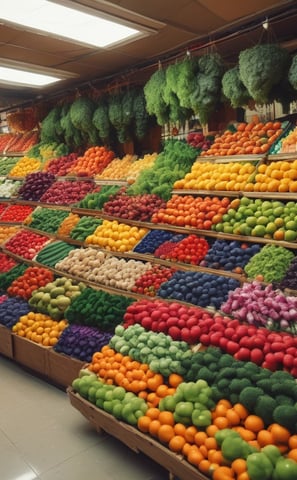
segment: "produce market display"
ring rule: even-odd
[[[14,135],[0,136],[0,149],[6,157],[0,159],[0,315],[1,330],[6,329],[15,348],[32,349],[41,361],[39,373],[51,379],[52,353],[60,361],[79,362],[80,368],[67,382],[70,401],[87,416],[98,429],[113,429],[124,437],[133,434],[140,444],[154,446],[187,466],[197,479],[226,480],[297,480],[297,329],[296,244],[297,238],[297,162],[295,154],[280,156],[296,144],[296,130],[290,122],[268,121],[236,122],[220,132],[208,135],[198,131],[187,131],[182,138],[177,138],[178,127],[196,113],[204,126],[216,106],[222,91],[236,108],[255,98],[265,102],[273,98],[281,73],[288,70],[288,56],[279,48],[270,46],[243,51],[237,66],[225,72],[220,54],[209,53],[197,59],[190,57],[155,72],[143,88],[119,89],[97,100],[82,96],[53,108],[42,121],[39,144],[35,134],[25,138],[33,144],[14,158]],[[159,153],[137,155],[117,152],[117,145],[143,139],[153,115],[160,126],[172,122],[171,138],[164,139]],[[262,82],[256,81],[260,71],[249,63],[263,54],[275,57],[279,70],[264,60]]]

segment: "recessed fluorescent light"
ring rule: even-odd
[[[63,5],[47,0],[6,0],[1,7],[1,12],[0,14],[2,19],[28,28],[48,33],[53,36],[71,39],[76,42],[97,47],[106,47],[119,42],[139,36],[145,33],[139,29],[112,18],[108,18],[104,13],[102,18],[100,12],[70,2],[64,1]]]
[[[24,86],[36,87],[40,87],[45,86],[58,81],[61,80],[60,78],[48,75],[40,74],[18,69],[5,67],[0,66],[0,82],[3,83],[16,84]]]

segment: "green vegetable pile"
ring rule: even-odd
[[[297,410],[295,406],[297,398],[297,385],[293,376],[284,371],[276,371],[272,373],[270,370],[260,367],[254,363],[236,360],[230,354],[223,354],[218,348],[209,347],[203,352],[195,352],[189,357],[182,360],[182,367],[187,371],[184,375],[185,381],[194,381],[198,378],[203,379],[211,386],[214,401],[216,402],[223,398],[229,399],[232,404],[239,402],[245,406],[250,414],[254,413],[262,418],[266,427],[275,421],[293,432],[297,432]]]
[[[55,267],[56,264],[63,259],[68,256],[69,253],[77,247],[71,245],[66,242],[62,241],[56,241],[46,245],[37,255],[36,260],[40,263],[49,267]]]
[[[290,264],[294,257],[294,253],[290,250],[277,245],[265,245],[260,251],[251,258],[244,268],[245,273],[247,274],[248,278],[254,278],[258,275],[263,275],[264,281],[270,283],[274,281],[279,282],[284,278],[285,274],[288,269]]]
[[[186,142],[174,139],[170,139],[165,142],[164,149],[158,156],[152,168],[143,170],[133,185],[127,189],[127,193],[130,195],[135,195],[149,193],[159,195],[162,199],[167,200],[171,197],[171,193],[174,182],[179,179],[184,177],[186,173],[190,171],[192,165],[196,159],[197,155],[197,151]]]
[[[18,264],[7,272],[3,273],[0,274],[0,291],[6,291],[13,281],[23,274],[28,267],[27,265],[23,264]]]
[[[70,233],[70,238],[80,241],[84,241],[89,235],[93,234],[95,230],[98,226],[102,224],[102,220],[100,219],[95,218],[87,216],[82,216]]]
[[[84,325],[97,327],[104,331],[113,331],[116,325],[120,324],[123,320],[123,317],[127,307],[134,301],[133,299],[118,295],[113,295],[103,291],[98,291],[91,288],[87,287],[80,296],[75,299],[65,313],[65,317],[71,325],[74,323]]]
[[[79,206],[81,208],[101,210],[105,202],[107,202],[110,198],[110,196],[115,195],[119,191],[121,187],[116,185],[106,185],[101,186],[99,191],[87,194],[84,198],[80,201]]]
[[[103,143],[110,143],[112,138],[112,126],[110,121],[108,111],[109,113],[109,108],[107,98],[103,96],[100,100],[99,100],[93,115],[92,122],[98,132],[98,134]]]
[[[295,90],[297,90],[297,54],[293,56],[291,65],[289,69],[288,75],[288,79],[290,83]]]
[[[60,124],[61,106],[55,106],[47,115],[42,122],[41,127],[40,139],[42,143],[50,143],[55,142],[60,143],[60,134],[61,132],[59,128]]]
[[[8,175],[10,171],[15,165],[19,160],[19,157],[1,157],[0,160],[0,175]]]
[[[83,137],[86,141],[88,145],[97,145],[99,142],[99,137],[96,129],[92,121],[94,112],[96,108],[96,105],[94,101],[87,97],[80,96],[71,104],[70,109],[70,118],[73,125],[76,129],[80,131]]]
[[[70,152],[68,146],[63,143],[51,142],[40,142],[32,147],[28,152],[27,155],[30,158],[36,158],[42,161],[66,155]]]
[[[144,87],[144,92],[146,103],[146,108],[149,115],[153,115],[156,117],[157,123],[161,126],[165,125],[169,120],[169,110],[168,106],[165,102],[164,97],[164,91],[166,84],[166,71],[163,69],[158,69],[150,78],[147,82]]]
[[[64,210],[52,209],[38,207],[32,212],[31,217],[30,228],[32,228],[43,231],[49,233],[56,233],[62,221],[68,216],[69,212]]]

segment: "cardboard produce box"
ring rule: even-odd
[[[78,377],[80,371],[86,363],[79,360],[69,356],[55,352],[52,348],[48,352],[48,375],[50,380],[55,383],[63,387],[67,387],[71,385],[73,380]]]
[[[12,335],[13,345],[13,359],[17,362],[24,366],[45,377],[48,377],[48,356],[50,348],[42,346],[27,339],[19,336],[13,333]]]
[[[0,325],[0,354],[12,359],[13,357],[13,349],[12,334],[11,330],[6,327],[2,325]]]

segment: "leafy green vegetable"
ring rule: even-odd
[[[146,109],[146,103],[143,89],[139,89],[135,94],[133,103],[134,119],[134,133],[137,139],[142,139],[146,134],[148,130],[150,119],[149,115]]]
[[[297,54],[295,55],[294,55],[292,60],[291,65],[289,69],[288,75],[288,79],[290,83],[295,90],[297,90]]]
[[[163,92],[163,98],[165,102],[169,109],[169,120],[174,123],[179,122],[184,123],[186,119],[190,118],[192,111],[183,107],[181,107],[179,99],[177,95],[177,83],[179,75],[179,68],[178,64],[172,64],[167,67],[166,72],[166,81]]]
[[[92,120],[93,124],[96,128],[102,141],[107,143],[110,139],[111,135],[111,129],[112,127],[109,119],[108,110],[108,103],[106,98],[102,97],[99,102],[95,111],[94,112]]]
[[[262,104],[269,103],[272,87],[280,82],[288,66],[290,58],[288,51],[276,44],[261,44],[245,50],[241,51],[239,55],[239,73],[242,81],[251,96],[257,103]]]
[[[42,142],[60,142],[60,137],[57,129],[57,125],[60,125],[60,121],[61,107],[59,106],[55,106],[42,121],[41,128],[40,138]]]
[[[238,65],[230,69],[225,72],[222,78],[222,90],[227,99],[230,100],[232,107],[237,108],[246,105],[251,98],[248,91],[242,82],[239,75],[239,69]]]
[[[71,121],[74,127],[80,132],[82,137],[85,141],[82,143],[87,143],[95,145],[99,140],[97,131],[92,121],[94,112],[96,108],[96,104],[90,98],[86,97],[80,96],[73,102],[69,110],[70,116]]]
[[[206,54],[199,58],[198,64],[199,70],[196,79],[196,87],[191,96],[191,106],[195,114],[198,114],[201,123],[206,124],[211,114],[215,109],[220,100],[221,84],[221,80],[223,73],[223,63],[221,57],[216,53],[209,53],[211,54]]]
[[[134,117],[133,110],[133,105],[134,97],[133,90],[128,89],[127,91],[123,92],[124,91],[117,92],[110,96],[109,102],[108,113],[110,122],[116,130],[118,139],[120,143],[124,143],[131,139],[131,135],[130,128]]]
[[[156,116],[157,123],[161,126],[165,125],[169,120],[169,109],[167,105],[164,100],[163,94],[166,83],[166,73],[164,69],[158,69],[150,78],[144,86],[144,93],[146,101],[146,107],[149,114]]]
[[[177,64],[178,75],[176,81],[176,90],[175,92],[180,102],[181,107],[189,109],[192,107],[190,99],[194,92],[197,86],[196,83],[196,78],[198,73],[199,65],[197,57],[186,57],[185,59]]]

